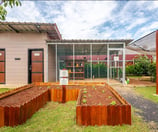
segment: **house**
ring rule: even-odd
[[[134,41],[129,44],[127,48],[134,50],[143,54],[148,54],[149,56],[149,54],[153,56],[153,60],[156,61],[156,67],[158,67],[158,61],[155,60],[158,60],[158,30],[157,30],[155,31],[154,31],[142,37],[137,40]],[[156,68],[156,83],[157,87],[156,85],[157,89],[156,92],[158,95],[158,68]]]
[[[132,41],[131,39],[109,40],[66,40],[62,39],[61,35],[58,29],[56,24],[48,23],[32,23],[10,22],[0,22],[0,84],[26,84],[34,82],[50,82],[59,81],[59,70],[63,68],[62,65],[66,65],[70,75],[70,79],[74,80],[79,79],[84,79],[84,64],[87,63],[89,64],[89,79],[92,80],[93,78],[93,71],[92,64],[95,60],[92,58],[98,58],[97,55],[104,58],[103,62],[106,61],[107,65],[107,73],[105,73],[107,78],[125,78],[125,46]],[[115,77],[113,72],[121,69],[122,73]],[[114,62],[115,63],[115,67],[111,64]],[[77,57],[79,56],[83,56],[79,59]],[[69,55],[71,59],[67,59]],[[112,60],[111,56],[115,56]],[[118,58],[122,55],[121,59]],[[86,58],[87,62],[84,61]]]

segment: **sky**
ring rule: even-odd
[[[61,34],[63,39],[138,39],[143,36],[149,33],[158,29],[158,1],[114,1],[109,1],[22,1],[22,6],[18,7],[10,8],[7,7],[8,14],[7,15],[6,21],[17,22],[27,22],[56,23]]]

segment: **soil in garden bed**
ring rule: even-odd
[[[81,92],[81,96],[79,106],[80,104],[83,105],[118,105],[122,104],[119,100],[111,91],[112,90],[110,90],[104,86],[86,86],[79,92]]]
[[[157,84],[155,83],[150,81],[146,81],[134,79],[130,79],[129,84],[134,85],[141,85],[154,86]]]
[[[11,106],[20,105],[25,103],[36,97],[40,95],[48,90],[47,86],[41,86],[43,87],[39,86],[34,86],[34,87],[27,89],[12,95],[8,97],[4,98],[0,100],[0,106]]]

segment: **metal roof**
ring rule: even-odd
[[[103,39],[98,40],[100,39],[63,39],[61,40],[47,40],[47,43],[64,43],[62,44],[67,43],[125,43],[126,45],[134,40],[130,39],[105,39],[107,40]]]
[[[126,48],[142,53],[146,54],[150,54],[155,55],[156,53],[156,33],[158,30],[154,31],[134,41],[131,42],[131,44],[130,42]]]
[[[49,38],[52,39],[62,39],[61,35],[58,29],[56,24],[54,23],[40,23],[24,22],[0,22],[0,32],[12,32],[21,33],[28,32],[43,33],[47,33]]]

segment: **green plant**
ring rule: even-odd
[[[151,77],[151,81],[155,82],[156,80],[156,63],[154,62],[149,65],[148,73]]]
[[[109,99],[112,99],[112,96],[108,96]]]
[[[84,99],[82,101],[84,104],[88,102],[86,101],[88,100]]]
[[[87,96],[85,95],[83,95],[83,98],[87,98]]]
[[[109,104],[112,105],[116,105],[116,101],[113,101]]]
[[[83,91],[84,94],[88,93],[86,92],[88,91]]]
[[[102,90],[102,93],[105,93],[105,90]]]
[[[107,67],[105,63],[102,63],[100,62],[96,64],[92,64],[92,76],[93,74],[95,78],[103,78],[107,77]],[[91,64],[89,63],[85,63],[84,67],[85,71],[85,78],[90,78],[91,76],[90,72],[91,74]]]
[[[100,102],[98,105],[102,105]]]
[[[137,56],[136,56],[134,60],[134,64],[132,65],[126,66],[126,75],[138,75],[136,76],[145,75],[153,75],[151,74],[155,72],[156,74],[156,70],[157,69],[153,68],[157,66],[156,65],[154,66],[154,62],[152,65],[150,58],[149,60],[148,56],[144,55],[143,56],[141,55]]]
[[[83,90],[87,90],[85,87]]]
[[[49,89],[52,87],[48,86],[46,87]]]

